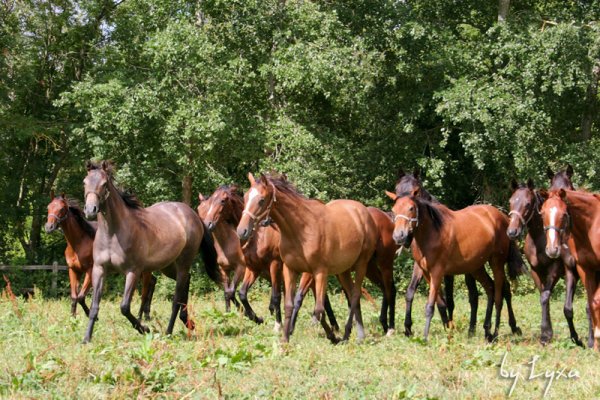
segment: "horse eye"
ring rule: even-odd
[[[221,205],[224,205],[225,204],[225,200],[223,198],[221,201]]]
[[[414,206],[411,206],[409,209],[409,211],[412,211],[410,212],[414,211]]]
[[[259,200],[259,206],[262,206],[264,204],[265,200],[264,198],[263,198]]]

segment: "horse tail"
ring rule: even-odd
[[[203,235],[202,240],[200,246],[200,251],[204,266],[205,269],[210,279],[219,285],[221,282],[221,276],[217,262],[217,255],[214,243],[212,236],[208,231],[203,224]]]
[[[511,240],[509,246],[508,259],[507,257],[508,273],[510,280],[515,280],[518,276],[523,274],[527,272],[527,269],[523,261],[521,252],[519,251],[518,247],[515,242]]]

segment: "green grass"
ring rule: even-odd
[[[513,381],[501,377],[499,366],[506,351],[508,368],[529,376],[532,357],[538,356],[535,373],[558,369],[577,370],[580,379],[556,379],[549,388],[548,398],[592,398],[600,396],[599,356],[592,351],[574,347],[569,340],[567,326],[562,313],[562,294],[551,305],[556,339],[546,348],[538,344],[540,314],[539,297],[535,294],[514,297],[515,310],[523,337],[510,336],[505,310],[499,341],[491,346],[482,339],[483,299],[480,299],[480,317],[476,338],[467,338],[469,304],[461,293],[457,298],[456,331],[444,331],[437,313],[433,321],[429,344],[424,344],[420,338],[409,339],[402,335],[404,300],[400,295],[397,304],[397,334],[393,337],[382,336],[375,305],[362,301],[367,337],[363,343],[356,343],[354,332],[350,343],[337,346],[330,345],[319,327],[312,325],[309,315],[315,302],[309,296],[300,315],[298,327],[289,345],[281,345],[279,334],[273,331],[273,318],[268,315],[268,291],[263,288],[251,292],[251,300],[259,315],[266,317],[266,323],[259,327],[236,313],[225,314],[221,292],[191,299],[191,312],[198,328],[189,336],[179,320],[173,337],[163,336],[171,306],[167,300],[157,299],[153,305],[153,320],[149,323],[154,333],[143,336],[137,333],[120,313],[118,300],[103,300],[91,345],[80,344],[88,321],[79,310],[77,319],[69,316],[70,305],[67,299],[51,300],[39,298],[14,304],[4,296],[0,301],[0,395],[5,398],[219,398],[466,398],[505,398]],[[517,399],[542,397],[547,379],[539,378],[530,381],[518,380],[512,396]],[[575,308],[576,327],[583,337],[587,332],[584,303],[579,293]],[[421,334],[423,326],[424,297],[417,296],[413,313],[415,333]],[[340,323],[346,316],[345,299],[339,293],[333,296],[333,303]]]

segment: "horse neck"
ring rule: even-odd
[[[227,243],[234,241],[239,241],[235,229],[232,225],[225,221],[220,221],[216,225],[212,233],[215,240],[217,242],[224,248]]]
[[[427,208],[424,204],[418,203],[419,219],[418,226],[414,231],[414,239],[419,247],[424,250],[426,243],[438,243],[441,234],[442,226],[439,231],[434,227],[433,223],[432,218]],[[447,211],[451,212],[450,210]]]
[[[600,211],[600,200],[593,195],[576,194],[578,192],[572,192],[567,194],[568,209],[571,220],[571,232],[575,240],[583,240],[587,241],[593,226],[594,220],[598,218],[598,214]]]
[[[537,193],[534,196],[534,202],[532,206],[534,208],[531,212],[533,213],[530,219],[527,223],[527,227],[529,234],[533,237],[540,237],[545,235],[543,228],[543,221],[541,215],[539,211],[542,205],[539,199]]]
[[[127,205],[114,185],[109,181],[108,187],[109,195],[107,199],[105,200],[104,209],[99,215],[98,222],[98,230],[102,227],[107,231],[111,233],[115,233],[121,231],[121,227],[126,230],[131,231],[133,227],[130,224],[131,219],[135,217],[133,212]]]
[[[73,212],[69,210],[66,219],[61,223],[61,227],[64,233],[64,235],[68,243],[74,248],[78,246],[84,239],[89,237],[86,231],[81,226]]]
[[[270,215],[279,228],[281,239],[285,237],[290,238],[298,236],[302,234],[307,226],[313,228],[321,223],[318,219],[315,211],[325,207],[323,204],[315,200],[311,200],[296,196],[277,190],[276,196],[277,200],[273,203]]]

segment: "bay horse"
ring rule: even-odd
[[[417,195],[421,198],[430,202],[439,203],[437,199],[433,196],[424,188],[420,179],[418,170],[414,170],[413,174],[407,173],[400,169],[398,175],[398,179],[395,188],[396,197],[402,197],[408,195]],[[445,326],[454,328],[453,313],[455,307],[453,290],[454,286],[454,275],[444,275],[444,288],[445,296],[438,296],[436,301],[440,315]],[[405,313],[405,335],[409,337],[413,335],[412,328],[412,305],[417,288],[423,278],[423,271],[415,260],[413,264],[413,269],[411,279],[405,297],[406,302]],[[479,295],[476,284],[475,278],[469,274],[465,274],[465,281],[468,291],[468,295],[471,311],[469,329],[469,335],[475,334]]]
[[[512,240],[518,239],[527,227],[527,233],[524,243],[524,253],[531,267],[531,274],[535,284],[540,293],[541,313],[542,311],[540,343],[545,344],[550,342],[553,336],[553,332],[550,314],[550,300],[551,294],[556,284],[561,277],[565,278],[566,292],[563,312],[568,324],[571,338],[579,347],[583,345],[575,329],[573,321],[573,300],[577,283],[579,278],[575,271],[575,262],[567,248],[561,253],[561,257],[554,259],[548,257],[545,252],[546,244],[546,237],[540,212],[544,199],[536,189],[533,180],[529,179],[526,183],[519,184],[513,178],[511,185],[513,192],[509,201],[510,209],[510,221],[507,231],[508,237]],[[551,177],[551,190],[555,190],[560,188],[574,190],[570,179],[573,171],[571,166],[567,170],[554,174],[549,170]]]
[[[97,228],[97,223],[86,220],[76,200],[68,199],[64,193],[59,196],[54,196],[54,190],[50,192],[51,201],[47,207],[48,212],[45,227],[46,233],[50,234],[59,228],[63,231],[67,244],[64,254],[69,274],[71,304],[71,314],[75,317],[77,304],[79,303],[86,315],[89,316],[89,310],[84,299],[91,288],[91,277],[93,262],[93,243]],[[156,282],[156,278],[150,273],[143,273],[142,278],[142,300],[138,318],[142,318],[143,313],[146,319],[150,319],[150,306]],[[83,274],[85,279],[79,290],[79,283]]]
[[[281,235],[280,244],[280,253],[284,263],[283,272],[285,288],[285,316],[283,341],[288,343],[290,332],[297,272],[308,272],[314,276],[316,289],[316,299],[315,314],[324,329],[328,339],[333,343],[337,343],[338,339],[327,323],[323,315],[325,295],[327,291],[327,277],[331,274],[337,275],[346,292],[350,294],[350,310],[344,333],[343,340],[347,340],[351,332],[354,317],[356,317],[358,341],[365,337],[360,305],[361,289],[368,264],[374,254],[378,238],[377,227],[366,207],[360,203],[352,200],[334,200],[326,204],[303,196],[283,176],[263,175],[256,181],[250,172],[248,176],[251,187],[245,195],[245,208],[236,232],[242,241],[247,240],[257,225],[266,218],[270,217],[278,227]],[[351,275],[351,270],[355,270],[355,278],[353,283]]]
[[[393,208],[395,225],[394,238],[397,244],[407,247],[414,243],[411,248],[413,256],[423,270],[424,274],[430,285],[430,289],[425,311],[426,319],[424,337],[427,341],[434,305],[444,275],[469,273],[482,284],[488,297],[484,326],[485,336],[489,342],[497,338],[500,321],[505,277],[504,264],[508,262],[510,278],[514,278],[522,272],[523,264],[520,254],[515,244],[509,240],[505,233],[509,218],[494,207],[487,205],[474,205],[458,211],[453,211],[441,204],[437,204],[420,198],[418,194],[399,197],[394,193],[385,192],[394,202]],[[490,333],[492,308],[495,303],[496,315],[494,334]],[[485,271],[485,262],[489,262],[494,276],[493,282]]]
[[[113,165],[109,162],[103,160],[100,164],[87,162],[87,175],[84,180],[85,200],[85,216],[89,219],[97,217],[98,227],[93,246],[94,263],[92,273],[92,282],[94,290],[89,316],[89,322],[83,342],[88,343],[91,339],[94,325],[97,318],[104,280],[105,271],[111,269],[123,273],[126,277],[123,299],[120,306],[121,312],[141,334],[150,330],[131,314],[130,307],[133,290],[141,274],[145,272],[160,271],[177,282],[173,298],[171,315],[166,332],[171,335],[178,314],[185,325],[193,330],[194,324],[188,317],[187,307],[191,265],[200,250],[204,263],[205,269],[212,280],[219,283],[220,279],[212,237],[205,229],[197,213],[184,203],[174,202],[160,202],[145,209],[134,195],[122,192],[113,183]]]
[[[568,251],[574,257],[578,273],[587,293],[588,306],[590,311],[593,330],[593,343],[589,343],[597,352],[600,348],[600,287],[599,283],[600,259],[600,241],[598,235],[600,228],[600,195],[578,191],[561,189],[539,193],[546,199],[541,208],[541,212],[546,241],[545,254],[552,259],[558,259],[563,257],[563,253]]]
[[[394,260],[398,247],[392,237],[394,226],[390,216],[378,208],[372,207],[367,208],[377,227],[379,232],[379,236],[373,260],[372,258],[367,267],[366,276],[370,281],[380,288],[383,294],[381,309],[379,320],[382,326],[383,332],[388,336],[394,335],[395,329],[395,308],[396,290],[393,273],[393,266]],[[297,314],[302,304],[303,299],[307,292],[309,285],[313,283],[312,275],[308,274],[303,274],[295,298],[291,321],[291,327],[292,333],[294,328]],[[335,319],[328,298],[325,298],[325,310],[329,317],[330,321],[333,326]],[[348,298],[349,293],[345,293]]]
[[[275,329],[278,330],[281,325],[281,287],[283,283],[282,274],[283,263],[279,251],[280,234],[274,224],[261,224],[250,237],[242,247],[235,230],[238,224],[244,209],[244,201],[240,189],[235,185],[220,186],[207,200],[201,193],[199,196],[200,204],[197,211],[213,235],[217,251],[219,266],[222,262],[231,264],[233,260],[244,263],[245,269],[243,280],[239,294],[246,316],[254,322],[261,324],[264,320],[256,315],[247,299],[247,292],[260,275],[268,280],[272,288],[269,309],[276,319]],[[335,317],[327,296],[325,302],[325,311],[334,329],[339,330]],[[314,290],[314,281],[311,274],[302,274],[301,285],[307,281],[306,290],[310,289]],[[239,248],[243,254],[242,260],[239,257]],[[235,284],[231,290],[235,293]],[[218,230],[222,232],[215,235]]]

